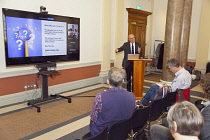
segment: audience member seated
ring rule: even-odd
[[[150,130],[150,132],[151,140],[194,140],[198,140],[198,136],[199,136],[204,123],[203,118],[200,112],[196,107],[195,105],[187,101],[183,101],[185,102],[179,102],[173,105],[170,109],[167,116],[167,120],[168,122],[169,128],[157,124],[152,126]]]
[[[119,69],[119,68],[114,67],[109,70],[108,75],[107,84],[111,85],[110,86],[110,89],[106,91],[100,93],[96,95],[94,103],[92,108],[91,115],[90,130],[91,136],[93,136],[100,132],[104,127],[109,126],[116,122],[129,119],[132,115],[135,109],[136,105],[135,101],[135,97],[133,93],[126,91],[121,87],[125,77],[125,72],[123,69]]]
[[[169,125],[169,129],[171,133],[175,140],[198,140],[198,136],[200,135],[201,129],[203,126],[203,118],[200,112],[196,107],[195,105],[187,101],[182,101],[184,102],[177,103],[171,107],[171,108],[168,113],[167,118],[168,123]]]
[[[209,134],[210,130],[209,132],[210,128],[210,87],[209,89],[210,85],[210,73],[208,73],[204,76],[203,76],[199,83],[202,88],[203,92],[203,93],[208,101],[207,101],[203,103],[204,107],[205,108],[201,109],[201,114],[203,115],[204,121],[204,126],[201,132],[201,136],[199,138],[202,140],[210,140],[210,132]]]
[[[203,76],[199,83],[202,88],[204,94],[208,101],[204,102],[201,111],[201,115],[203,116],[204,122],[204,126],[201,130],[201,133],[199,137],[200,140],[210,140],[210,132],[209,134],[210,126],[210,87],[210,73],[208,73],[204,76]],[[173,139],[172,135],[171,135],[169,130],[166,125],[160,124],[156,124],[152,126],[150,132],[151,136],[151,140],[173,140]]]
[[[178,89],[186,89],[190,87],[192,79],[191,80],[191,76],[189,72],[180,66],[180,64],[177,59],[174,58],[169,60],[167,64],[171,72],[175,73],[175,77],[170,86],[171,86],[172,92],[176,91]],[[156,84],[152,84],[152,85],[148,91],[139,103],[144,105],[150,101],[154,100],[155,95],[158,90],[164,86],[169,86],[167,85],[160,86]]]

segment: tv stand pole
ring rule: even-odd
[[[48,78],[49,74],[51,76],[55,74],[58,74],[59,72],[55,70],[48,70],[48,67],[56,66],[55,63],[48,63],[46,64],[42,64],[36,65],[36,68],[40,68],[38,73],[37,73],[40,77],[41,75],[41,92],[42,94],[40,99],[32,100],[33,101],[28,101],[27,105],[30,106],[30,105],[36,108],[37,108],[37,112],[41,112],[41,108],[37,105],[36,104],[50,100],[61,97],[62,98],[67,99],[69,104],[70,102],[71,104],[71,98],[56,94],[54,95],[50,95],[50,98],[48,95]]]
[[[48,75],[41,75],[41,87],[42,97],[40,98],[44,99],[47,99],[48,97]],[[44,71],[47,71],[47,67],[46,70],[41,69]]]

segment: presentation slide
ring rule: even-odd
[[[67,33],[66,28],[67,26],[65,22],[46,21],[42,21],[42,36],[43,34],[42,41],[42,52],[43,56],[54,55],[66,55],[67,53]]]
[[[6,43],[8,44],[8,58],[25,57],[47,56],[60,55],[66,55],[67,53],[67,23],[65,22],[49,21],[34,19],[29,19],[13,17],[8,17],[7,15],[6,20],[7,39]]]

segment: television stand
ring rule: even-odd
[[[71,98],[60,95],[50,95],[49,97],[48,92],[48,78],[49,74],[51,76],[57,74],[59,74],[59,72],[55,70],[48,70],[48,67],[56,67],[56,63],[44,63],[42,64],[37,64],[36,67],[37,68],[39,69],[39,73],[38,71],[37,75],[41,76],[41,91],[42,95],[41,98],[34,100],[28,101],[27,105],[30,106],[30,105],[36,108],[38,113],[41,112],[41,108],[37,105],[36,104],[43,102],[45,102],[49,100],[55,99],[60,97],[61,98],[67,99],[69,104],[70,102],[71,104]]]

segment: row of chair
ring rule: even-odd
[[[134,112],[132,116],[129,120],[126,120],[114,123],[110,127],[108,131],[108,127],[106,127],[98,134],[92,137],[90,137],[87,139],[85,140],[125,140],[130,137],[132,139],[137,139],[137,137],[142,136],[143,136],[145,128],[151,129],[150,128],[151,122],[156,120],[166,112],[167,112],[169,107],[175,103],[176,95],[177,92],[170,92],[172,93],[168,93],[164,98],[152,101],[149,105],[143,108],[137,109]]]

